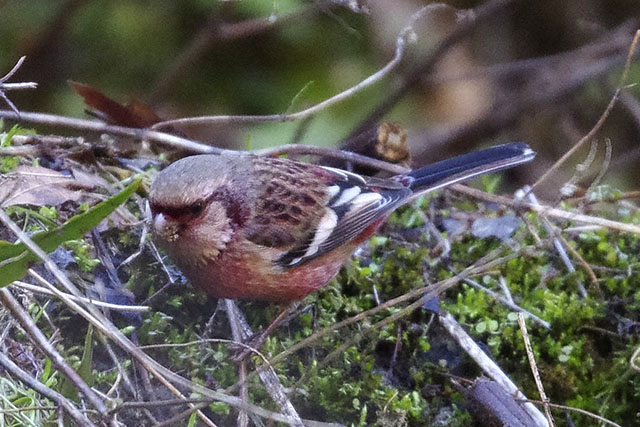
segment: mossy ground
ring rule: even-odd
[[[501,213],[482,203],[443,192],[397,211],[377,236],[364,246],[331,284],[307,298],[299,307],[299,313],[269,336],[261,350],[269,359],[315,333],[414,290],[450,278],[481,259],[504,257],[510,259],[471,278],[500,294],[499,280],[504,280],[516,304],[550,323],[550,331],[528,321],[528,330],[545,391],[551,402],[585,409],[625,426],[640,425],[637,406],[640,399],[640,375],[628,362],[639,344],[640,318],[640,236],[602,228],[561,231],[573,224],[556,222],[557,230],[590,267],[596,279],[573,257],[576,272],[567,272],[536,214],[522,213],[523,223],[508,240],[475,238],[469,231],[448,238],[442,225],[446,218],[500,217]],[[438,323],[434,309],[420,308],[406,312],[402,302],[328,333],[273,365],[281,382],[291,393],[291,400],[303,418],[354,425],[405,426],[439,425],[462,426],[472,423],[464,398],[452,380],[465,385],[482,373]],[[142,346],[172,345],[146,349],[151,356],[181,375],[212,388],[227,388],[238,381],[237,364],[229,357],[233,352],[226,343],[207,342],[206,338],[229,339],[231,335],[224,310],[212,299],[191,287],[173,267],[168,270],[176,282],[166,288],[167,274],[147,248],[132,262],[118,269],[119,278],[127,290],[115,289],[116,297],[152,307],[144,314],[111,314],[114,323]],[[451,313],[531,399],[539,397],[532,378],[515,312],[484,292],[460,282],[439,296],[440,309]],[[38,325],[47,335],[56,334],[55,345],[75,368],[80,367],[88,327],[80,317],[49,298],[21,293]],[[91,285],[104,278],[92,239],[68,242],[58,258],[72,278]],[[55,390],[65,384],[46,358],[34,350],[17,328],[5,338],[23,366]],[[102,341],[94,339],[92,368],[95,387],[104,392],[116,387],[119,400],[131,400],[131,391],[117,383],[119,374]],[[116,266],[138,249],[142,227],[110,231],[101,233]],[[63,208],[13,208],[7,210],[27,231],[36,231],[70,215]],[[2,410],[34,406],[51,407],[51,403],[26,387],[2,377]],[[241,307],[254,331],[266,327],[281,309],[277,305],[242,301]],[[590,215],[602,212],[617,221],[640,224],[640,211],[625,203],[589,204]],[[55,418],[53,411],[40,410],[5,416],[8,425],[18,425],[28,416],[39,426]],[[235,425],[236,411],[218,402],[206,408],[218,425]],[[265,408],[276,409],[257,377],[250,378],[250,401]],[[445,254],[425,226],[425,212],[438,212],[429,219],[452,246]],[[120,419],[128,425],[149,422],[139,410],[123,411]],[[142,392],[157,399],[170,397],[162,387],[152,381]],[[574,425],[595,425],[586,415],[569,413]],[[9,171],[19,162],[14,158],[0,157],[0,169]],[[136,376],[131,360],[116,351],[122,367]],[[557,426],[571,425],[563,412],[555,411]],[[177,407],[162,409],[164,415],[182,411]],[[126,206],[139,216],[138,205],[131,202]],[[580,297],[579,286],[586,288],[587,297]],[[11,319],[2,309],[3,325]],[[391,315],[398,315],[397,321],[383,322]]]

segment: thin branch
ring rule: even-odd
[[[633,369],[639,372],[640,372],[640,363],[638,363],[638,359],[640,359],[640,345],[634,352],[630,359],[630,364]]]
[[[556,236],[553,241],[554,246],[565,266],[570,273],[574,273],[576,270],[574,266],[566,252],[562,241],[556,235],[554,227],[552,225],[545,216],[541,216],[542,224],[545,230],[552,236]],[[527,197],[531,203],[537,206],[540,206],[536,196],[527,186],[522,190],[527,193]],[[579,280],[577,284],[580,295],[583,299],[587,297],[587,293],[582,281]]]
[[[282,384],[273,368],[260,371],[259,376],[267,391],[280,410],[297,422],[296,426],[302,426],[303,424],[299,414],[287,395]],[[225,304],[230,317],[230,321],[232,325],[232,330],[236,341],[246,339],[253,334],[247,323],[245,318],[236,305],[232,300],[225,300]],[[245,378],[240,378],[240,387],[242,388],[246,382],[246,371]],[[258,353],[265,364],[271,366],[262,354]]]
[[[19,367],[6,355],[0,351],[0,365],[8,372],[17,378],[26,385],[56,403],[59,408],[63,408],[71,417],[75,421],[78,426],[96,426],[83,414],[66,398],[61,394],[53,390],[24,371]],[[0,292],[9,293],[7,289],[1,289]]]
[[[596,225],[614,230],[636,234],[640,234],[640,226],[577,213],[570,212],[564,210],[543,205],[537,205],[508,197],[486,193],[486,192],[458,184],[448,187],[452,190],[485,201],[512,207],[518,209],[526,209],[535,212],[543,213],[548,216],[580,223]]]
[[[541,399],[544,403],[544,409],[548,422],[551,427],[555,426],[554,420],[549,408],[549,400],[546,395],[536,363],[535,358],[529,337],[524,316],[520,313],[518,313],[518,322],[522,335],[530,367]]]
[[[130,137],[142,140],[149,140],[162,143],[167,144],[173,147],[195,153],[208,154],[219,154],[224,150],[196,142],[192,140],[162,132],[138,128],[134,128],[112,125],[100,121],[66,117],[57,115],[33,112],[21,112],[18,116],[14,111],[4,110],[0,110],[0,118],[64,127],[94,132],[111,134],[121,136]]]
[[[387,162],[353,152],[341,150],[336,148],[313,146],[297,144],[289,144],[276,147],[257,150],[253,151],[254,154],[262,156],[275,156],[284,154],[313,155],[333,158],[343,160],[375,169],[396,174],[402,174],[410,172],[412,170],[403,166]]]
[[[244,338],[241,331],[242,329],[239,323],[237,312],[234,302],[229,299],[225,299],[224,302],[233,340],[236,341],[243,342]],[[242,384],[239,391],[240,397],[244,402],[249,402],[249,390],[247,382],[246,384],[247,366],[246,358],[239,362],[238,371],[238,376],[239,380]],[[244,411],[239,411],[237,423],[238,427],[248,427],[248,414]]]
[[[594,135],[598,132],[608,117],[619,97],[622,90],[626,84],[631,64],[640,36],[640,30],[637,30],[628,51],[627,58],[619,84],[614,94],[602,115],[589,132],[582,138],[569,150],[533,184],[530,191],[534,191],[537,186],[544,181],[562,165],[572,155],[586,143],[592,139]]]
[[[525,399],[524,395],[516,385],[503,371],[476,343],[465,331],[450,313],[446,313],[439,315],[440,323],[456,340],[466,353],[482,368],[484,372],[504,389],[508,393],[515,396],[516,398]],[[526,402],[523,406],[527,413],[536,424],[536,426],[543,427],[548,427],[547,419],[533,404]]]
[[[546,404],[550,407],[556,409],[561,409],[576,412],[593,418],[601,422],[609,425],[615,427],[622,427],[621,425],[607,419],[603,417],[583,409],[574,407],[547,402]],[[528,402],[535,403],[541,405],[545,405],[545,402],[529,399]]]
[[[4,75],[4,76],[0,78],[0,84],[4,83],[12,77],[19,69],[22,65],[24,61],[26,58],[26,56],[22,56],[16,63],[9,72]]]
[[[108,410],[104,403],[87,384],[80,376],[80,375],[69,366],[62,356],[48,340],[7,288],[0,288],[0,298],[6,308],[10,311],[41,351],[49,357],[56,368],[62,372],[69,380],[82,394],[100,414],[106,417],[108,413]],[[0,214],[5,214],[1,209]]]
[[[377,83],[385,77],[400,63],[404,56],[407,42],[414,36],[413,25],[428,12],[436,8],[441,8],[442,4],[434,4],[425,6],[412,15],[408,24],[401,32],[396,40],[396,47],[394,56],[385,66],[356,85],[313,106],[298,112],[289,114],[253,115],[230,115],[194,117],[165,121],[154,124],[152,129],[158,129],[167,126],[185,126],[220,123],[248,123],[271,122],[288,122],[303,119],[311,116],[351,97],[361,91]]]
[[[93,299],[83,297],[79,298],[70,294],[63,293],[66,297],[77,302],[80,301],[93,304],[99,307],[108,308],[106,309],[122,312],[146,312],[150,310],[149,306],[113,304]],[[45,288],[20,281],[16,281],[11,284],[11,286],[27,290],[32,292],[50,296],[56,296],[53,292],[46,288]],[[38,275],[33,277],[37,280],[43,280],[45,279]],[[34,273],[36,272],[30,269],[30,273]]]
[[[33,82],[10,83],[6,83],[20,68],[26,58],[25,56],[22,56],[13,67],[10,71],[0,78],[0,98],[2,98],[15,114],[19,116],[20,113],[16,106],[12,103],[5,93],[7,91],[12,90],[33,89],[37,87],[37,83]]]

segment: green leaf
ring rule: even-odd
[[[47,357],[46,359],[45,357],[45,362],[44,367],[39,379],[42,383],[46,385],[48,380],[50,377],[52,373],[52,363],[51,359]]]
[[[11,143],[13,136],[19,132],[20,128],[18,124],[15,124],[9,131],[1,140],[0,143],[0,147],[7,147],[11,145]]]
[[[73,217],[64,224],[54,229],[33,235],[32,240],[48,253],[53,251],[63,243],[69,240],[79,239],[97,225],[135,192],[142,181],[136,180],[121,192],[98,204],[87,212]],[[13,243],[0,240],[0,287],[4,287],[14,281],[23,278],[31,264],[39,260],[37,256],[28,250],[23,243]]]
[[[198,418],[197,417],[197,413],[194,412],[190,417],[188,422],[187,427],[196,427],[197,425]]]
[[[87,384],[87,385],[92,386],[94,385],[94,378],[92,370],[93,341],[93,328],[90,323],[85,339],[83,354],[80,366],[78,370],[79,374]]]
[[[89,325],[85,339],[83,353],[80,365],[77,371],[80,376],[90,388],[94,383],[94,379],[92,369],[93,343],[93,327]],[[65,377],[63,377],[64,379],[61,386],[60,391],[64,396],[75,401],[78,401],[78,392],[74,384]]]

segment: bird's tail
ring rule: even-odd
[[[455,157],[428,165],[410,172],[407,176],[413,179],[408,186],[414,193],[414,195],[418,195],[481,175],[509,168],[532,160],[536,154],[527,144],[520,142],[514,142],[485,149]]]

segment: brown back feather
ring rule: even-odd
[[[329,196],[326,191],[326,184],[322,178],[332,176],[317,166],[276,158],[254,157],[252,161],[254,170],[256,202],[253,218],[248,228],[246,237],[257,244],[287,250],[306,238],[315,228],[324,213],[324,208],[328,202]]]

